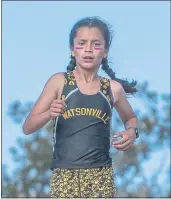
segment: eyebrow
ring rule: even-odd
[[[85,42],[89,40],[82,39],[78,39],[78,41],[84,41]],[[102,41],[95,39],[97,40],[92,40],[90,41],[96,42],[98,42],[96,41],[100,42]]]

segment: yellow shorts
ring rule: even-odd
[[[98,168],[76,169],[70,169],[58,168],[53,170],[50,182],[51,193],[51,197],[54,198],[115,198],[116,196],[116,192],[114,183],[114,179],[113,168],[111,167],[102,167]]]

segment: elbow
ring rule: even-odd
[[[134,121],[138,124],[138,117],[135,115],[133,115],[133,116],[125,120],[123,120],[124,125],[125,125],[129,122]]]

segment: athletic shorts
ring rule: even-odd
[[[113,169],[114,168],[106,166],[108,167],[93,168],[79,169],[71,169],[57,168],[52,171],[52,175],[50,180],[51,196],[53,198],[115,198],[116,196],[116,192],[114,182],[114,178]]]

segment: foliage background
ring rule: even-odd
[[[48,124],[38,132],[29,136],[23,135],[22,128],[22,124],[30,109],[37,99],[47,79],[53,74],[60,71],[64,71],[69,59],[68,37],[70,29],[75,21],[82,17],[96,15],[102,17],[113,26],[115,36],[109,55],[113,69],[118,77],[138,79],[140,92],[135,98],[128,98],[136,113],[140,122],[140,137],[133,148],[125,152],[112,153],[115,170],[115,180],[117,188],[118,196],[127,197],[163,197],[171,196],[170,189],[170,88],[169,84],[170,48],[170,26],[170,21],[169,2],[3,2],[2,5],[2,197],[49,197],[49,179],[51,175],[50,166],[52,151],[52,132],[51,125]],[[123,127],[118,117],[117,113],[113,110],[113,133],[120,131]],[[101,70],[101,75],[105,75]]]

